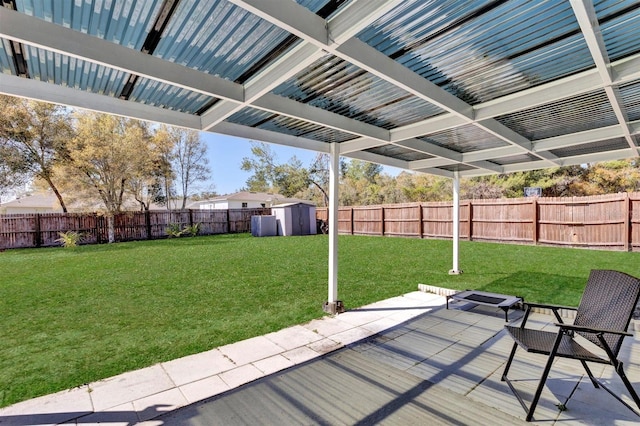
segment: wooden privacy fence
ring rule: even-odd
[[[640,251],[640,192],[587,197],[498,199],[492,200],[463,200],[460,204],[460,237],[468,240],[578,247],[630,251]],[[338,231],[343,234],[393,236],[424,238],[452,238],[452,202],[430,202],[405,204],[352,207],[340,207],[338,213]],[[328,220],[327,208],[317,208],[318,219]]]
[[[251,216],[271,214],[270,208],[260,208],[256,209],[206,210],[188,210],[125,212],[114,215],[115,242],[167,238],[166,228],[173,224],[177,224],[182,228],[199,224],[199,235],[205,235],[250,232]],[[48,213],[46,214],[18,214],[0,215],[0,249],[57,246],[60,232],[76,231],[82,233],[82,243],[91,244],[108,242],[108,234],[107,217],[93,213]]]

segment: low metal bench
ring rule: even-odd
[[[505,313],[505,321],[508,321],[508,310],[519,303],[523,304],[523,297],[515,296],[472,290],[467,290],[446,296],[446,305],[449,310],[449,300],[452,299],[459,301],[469,302],[475,304],[496,307],[502,309]]]

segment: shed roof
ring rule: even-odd
[[[341,155],[405,169],[447,176],[474,176],[634,157],[639,155],[640,112],[640,1],[627,0],[555,0],[532,2],[525,0],[440,1],[416,0],[162,0],[95,2],[91,1],[61,2],[54,0],[6,0],[0,8],[0,92],[190,128],[327,152],[331,143],[338,143]]]

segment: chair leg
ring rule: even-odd
[[[591,381],[595,388],[599,388],[600,386],[598,382],[593,375],[588,366],[584,360],[580,360]]]
[[[551,354],[550,354],[546,364],[535,394],[530,406],[526,417],[526,421],[531,421],[535,410],[539,401],[542,392],[548,376],[552,365],[555,358],[555,351]]]
[[[501,381],[505,381],[516,351],[519,344],[515,343],[514,344],[507,362],[505,366],[501,380]]]
[[[634,401],[640,410],[640,399],[638,395],[632,386],[623,370],[621,361],[619,362],[615,369],[631,396]]]

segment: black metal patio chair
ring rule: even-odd
[[[587,364],[589,362],[612,365],[640,410],[640,399],[623,371],[623,365],[618,356],[624,337],[632,335],[627,330],[640,296],[640,280],[622,272],[607,270],[592,270],[587,283],[578,308],[530,303],[526,302],[526,311],[520,326],[506,326],[507,331],[515,341],[502,376],[527,413],[526,420],[531,420],[555,358],[559,357],[576,359],[580,361],[594,386],[603,388],[638,416],[638,412],[594,377]],[[525,403],[507,376],[518,346],[530,353],[546,354],[548,358],[535,394],[529,408]],[[533,307],[550,308],[558,321],[558,331],[546,331],[524,328]],[[599,347],[606,355],[597,355],[579,343],[577,336],[581,336]],[[576,310],[574,324],[564,324],[559,312],[560,309]]]

